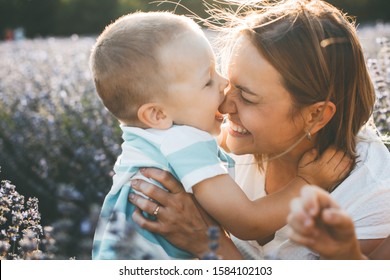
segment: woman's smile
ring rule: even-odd
[[[230,135],[238,137],[247,135],[251,134],[245,128],[235,123],[230,120],[229,121],[228,131]]]

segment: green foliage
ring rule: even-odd
[[[373,120],[377,127],[379,131],[388,136],[390,136],[390,40],[386,38],[377,38],[377,43],[381,46],[375,57],[373,57],[368,60],[368,64],[371,75],[374,85],[376,93],[377,98],[373,115]],[[388,146],[390,150],[390,145],[388,145]],[[390,144],[387,140],[388,144]]]
[[[54,35],[71,34],[75,33],[78,34],[94,34],[100,32],[108,24],[118,16],[117,11],[118,4],[116,0],[101,0],[97,1],[93,0],[65,0],[67,1],[62,0],[61,3],[60,8],[57,12],[57,25],[53,32]]]
[[[390,1],[386,0],[328,0],[328,2],[337,7],[341,9],[348,14],[357,17],[358,22],[365,22],[382,21],[386,21],[386,22],[390,21]]]
[[[152,1],[133,0],[42,0],[0,0],[0,31],[4,32],[6,28],[24,27],[27,37],[68,35],[77,34],[97,34],[101,32],[105,26],[118,17],[125,14],[136,11],[175,10],[180,14],[188,14],[190,10],[200,16],[205,16],[205,14],[201,0],[196,1],[188,0],[177,1],[187,8],[178,7],[172,3],[159,4]]]
[[[16,191],[16,187],[8,181],[1,181],[0,190],[0,259],[53,259],[55,250],[55,242],[51,235],[51,228],[47,227],[43,229],[40,222],[41,218],[38,208],[38,200],[35,198],[29,198],[25,203],[25,198]]]
[[[0,0],[0,32],[2,32],[7,28],[24,27],[27,37],[60,35],[83,34],[98,34],[109,23],[121,15],[137,11],[148,11],[163,10],[174,11],[179,14],[188,14],[193,13],[201,17],[206,17],[207,15],[204,11],[204,3],[219,2],[214,0],[174,0],[170,1],[134,0],[101,0],[97,1],[93,0]],[[386,0],[330,0],[329,2],[340,8],[349,14],[357,17],[358,22],[390,21],[390,1]],[[177,6],[175,3],[181,3]],[[158,2],[166,2],[161,4]]]
[[[57,15],[63,7],[60,4],[60,0],[0,0],[0,32],[4,31],[7,28],[24,27],[27,36],[48,35],[53,33],[57,26]]]

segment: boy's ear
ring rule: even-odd
[[[148,127],[152,128],[161,129],[166,129],[170,128],[173,124],[173,122],[170,117],[166,114],[161,106],[157,104],[153,103],[146,103],[141,106],[138,110],[137,116],[138,115],[139,120]]]
[[[313,104],[307,107],[306,118],[305,117],[307,131],[308,130],[311,134],[314,134],[327,125],[328,123],[332,118],[336,112],[336,107],[333,102],[329,101],[328,102],[324,101],[322,101]]]

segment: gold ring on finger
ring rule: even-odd
[[[160,207],[158,204],[153,213],[153,214],[156,218],[157,217]]]

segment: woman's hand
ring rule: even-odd
[[[187,251],[200,258],[210,250],[208,246],[210,241],[208,234],[208,230],[212,225],[219,226],[200,206],[191,194],[185,192],[183,186],[168,172],[153,168],[145,168],[140,171],[146,177],[151,178],[162,184],[169,192],[165,191],[154,185],[141,180],[136,180],[132,181],[132,187],[155,201],[149,200],[135,194],[129,194],[129,200],[140,209],[156,217],[155,221],[147,219],[142,215],[140,210],[133,212],[133,220],[141,227],[149,231],[163,235],[169,241],[177,247]],[[221,229],[222,233],[218,241],[219,245],[217,254],[224,259],[242,259],[241,255],[227,234]]]
[[[329,259],[365,259],[366,257],[361,253],[359,243],[356,237],[353,221],[336,203],[326,191],[314,186],[305,186],[301,191],[301,196],[292,200],[290,204],[291,210],[287,220],[290,227],[290,239],[297,243],[304,245],[317,252],[324,258]]]
[[[162,235],[174,245],[195,255],[200,257],[209,250],[208,245],[209,240],[207,234],[209,226],[216,224],[204,211],[198,204],[192,195],[185,192],[181,184],[168,172],[153,168],[145,168],[140,171],[146,177],[151,178],[159,182],[169,190],[168,192],[150,183],[140,180],[132,180],[132,187],[136,189],[155,201],[149,200],[135,194],[130,194],[129,200],[140,209],[157,217],[155,221],[146,218],[142,215],[140,210],[135,211],[133,215],[133,219],[140,227],[152,232],[157,233]]]

